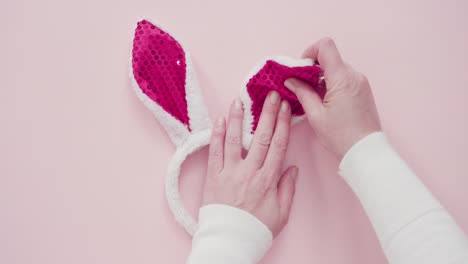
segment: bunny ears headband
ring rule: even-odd
[[[137,25],[134,36],[131,65],[131,77],[136,94],[162,125],[177,149],[168,166],[166,181],[166,195],[169,207],[173,213],[175,218],[186,230],[189,234],[193,235],[197,228],[197,223],[188,212],[182,203],[178,188],[179,176],[182,164],[188,155],[209,144],[212,125],[195,74],[190,56],[186,49],[167,31],[146,20],[141,20]],[[294,94],[284,87],[283,83],[287,78],[296,77],[310,84],[323,97],[325,90],[321,84],[322,72],[319,66],[309,59],[293,59],[285,57],[274,57],[263,60],[249,75],[241,90],[241,97],[245,111],[243,123],[243,147],[248,147],[255,131],[261,112],[264,101],[269,91],[276,90],[281,96],[283,100],[287,100],[291,106],[294,124],[303,119],[304,111]]]

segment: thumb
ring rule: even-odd
[[[293,199],[295,193],[295,189],[296,181],[298,173],[298,167],[292,166],[287,169],[282,175],[278,183],[278,198],[280,209],[280,218],[283,226],[288,222],[291,207]]]
[[[307,116],[312,119],[322,112],[323,106],[322,100],[319,95],[312,86],[305,82],[296,78],[288,78],[283,84],[296,95],[304,110]]]

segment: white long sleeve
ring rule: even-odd
[[[369,135],[357,143],[347,152],[340,165],[340,173],[353,190],[361,202],[377,234],[379,240],[390,264],[412,264],[416,263],[433,264],[445,263],[450,264],[468,264],[468,241],[465,235],[447,212],[433,196],[388,143],[385,136],[381,131]]]
[[[446,211],[432,195],[388,143],[382,131],[369,135],[357,143],[347,152],[340,165],[340,173],[359,198],[375,230],[382,247],[390,264],[468,264],[468,239]],[[271,246],[272,236],[268,228],[253,216],[242,210],[223,205],[211,205],[200,208],[199,219],[200,226],[193,239],[193,246],[187,264],[211,264],[215,263],[232,264],[250,264],[257,263]]]
[[[252,215],[245,211],[225,205],[217,204],[213,204],[202,207],[199,212],[199,227],[193,238],[192,245],[192,251],[186,263],[191,264],[253,264],[258,262],[268,250],[271,246],[273,237],[271,232],[262,222]]]

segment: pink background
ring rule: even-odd
[[[398,150],[464,229],[468,232],[468,179],[466,171],[468,142],[467,105],[468,64],[467,5],[466,1],[314,1],[161,1],[157,0],[111,1],[7,0],[0,3],[0,75],[0,264],[22,263],[183,263],[190,250],[190,238],[172,219],[164,199],[163,180],[167,162],[175,150],[161,127],[138,100],[130,88],[129,73],[129,58],[133,29],[138,19],[144,16],[159,21],[183,40],[192,53],[212,117],[226,112],[229,103],[238,95],[241,82],[252,66],[262,57],[277,54],[298,57],[304,48],[324,35],[335,38],[344,58],[370,78],[385,129]],[[304,123],[294,128],[287,163],[300,166],[299,184],[290,222],[263,263],[386,263],[382,252],[357,199],[336,173],[338,163],[316,143],[310,128]],[[188,159],[181,188],[187,204],[194,213],[199,204],[207,153],[206,149]]]

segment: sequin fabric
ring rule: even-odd
[[[135,79],[143,93],[160,106],[167,112],[183,123],[190,130],[185,88],[186,72],[186,60],[184,50],[178,42],[166,32],[152,24],[146,20],[141,20],[137,25],[134,36],[132,55],[132,62],[133,72]]]
[[[251,133],[255,132],[260,116],[263,105],[266,97],[270,91],[274,90],[278,92],[283,100],[287,100],[291,106],[292,114],[296,116],[304,115],[304,111],[296,96],[289,89],[284,86],[284,81],[289,78],[294,77],[303,80],[313,87],[319,95],[323,98],[326,89],[319,80],[322,75],[322,70],[318,65],[295,67],[287,67],[272,60],[268,60],[262,69],[253,76],[250,79],[247,84],[247,90],[252,102],[251,110],[253,118],[252,130]]]

